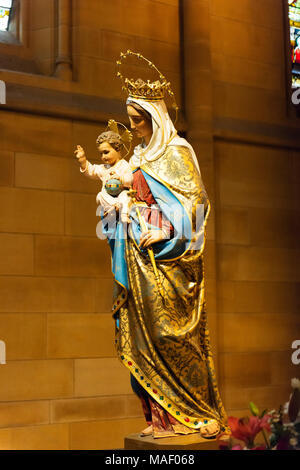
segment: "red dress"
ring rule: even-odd
[[[162,229],[165,229],[168,234],[170,233],[170,238],[172,238],[174,234],[174,229],[172,225],[168,220],[158,208],[156,209],[150,206],[157,205],[156,201],[152,194],[148,185],[141,170],[139,169],[133,173],[133,183],[132,185],[133,189],[137,191],[136,196],[136,200],[142,202],[146,202],[148,207],[140,207],[140,211],[145,221],[150,223],[153,225]]]

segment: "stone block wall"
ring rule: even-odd
[[[277,408],[289,399],[291,377],[299,377],[299,366],[292,364],[292,342],[300,337],[299,303],[297,299],[300,285],[299,254],[299,210],[298,203],[299,167],[299,141],[295,138],[299,130],[299,120],[290,118],[288,108],[285,44],[289,40],[284,15],[284,3],[280,0],[266,0],[259,2],[244,0],[240,2],[213,0],[211,4],[211,50],[213,77],[213,109],[215,128],[214,151],[215,167],[218,310],[218,341],[220,381],[226,407],[235,415],[245,415],[249,402],[253,401],[261,409]],[[291,129],[298,129],[292,138]]]
[[[0,108],[0,339],[6,343],[6,365],[0,365],[0,449],[101,449],[122,448],[125,434],[139,431],[145,425],[140,405],[130,388],[128,372],[118,361],[114,348],[114,327],[110,313],[112,283],[108,245],[96,237],[96,195],[99,185],[81,175],[73,153],[77,144],[83,145],[90,161],[96,161],[95,140],[109,118],[115,115],[126,123],[124,101],[119,82],[115,77],[115,61],[122,49],[133,48],[151,59],[173,83],[177,101],[181,103],[187,137],[195,149],[212,208],[208,224],[205,255],[206,294],[210,330],[221,395],[228,414],[245,415],[250,400],[260,407],[276,407],[288,399],[290,378],[299,375],[297,366],[291,364],[291,342],[299,337],[299,144],[296,137],[299,132],[299,121],[290,118],[287,113],[283,10],[281,0],[264,0],[255,3],[251,0],[146,0],[132,1],[73,0],[71,14],[71,43],[72,77],[67,80],[55,75],[58,41],[57,1],[23,0],[22,26],[27,35],[19,56],[35,61],[35,73],[0,68],[0,79],[7,82],[7,105]],[[0,52],[10,47],[15,58],[18,45],[0,44]],[[144,72],[143,66],[131,68],[132,73]]]

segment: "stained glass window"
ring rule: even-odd
[[[5,31],[7,31],[8,27],[10,14],[12,5],[12,0],[0,0],[0,30]]]
[[[288,0],[289,6],[289,12],[290,34],[291,55],[292,65],[292,84],[293,88],[300,87],[300,0]]]

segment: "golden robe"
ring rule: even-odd
[[[209,337],[205,299],[203,252],[205,241],[205,227],[210,210],[210,204],[199,173],[188,148],[181,146],[170,145],[159,159],[144,163],[139,169],[160,183],[177,198],[183,209],[189,212],[191,225],[194,235],[181,255],[167,259],[155,259],[164,294],[164,298],[159,294],[152,265],[146,252],[140,249],[131,229],[125,244],[125,257],[127,268],[129,289],[125,296],[120,285],[116,286],[114,309],[119,322],[116,331],[116,344],[118,355],[122,362],[151,397],[178,421],[193,430],[197,430],[215,420],[220,424],[222,431],[228,432],[227,417],[218,391]],[[204,205],[204,221],[197,228],[196,207],[200,204]],[[194,241],[198,241],[197,249],[193,249]],[[117,299],[120,303],[118,308]]]

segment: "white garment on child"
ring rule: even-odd
[[[118,202],[120,205],[120,213],[128,214],[128,207],[130,198],[128,197],[127,190],[123,190],[118,196],[114,197],[108,194],[105,188],[105,184],[111,177],[110,172],[113,171],[117,175],[124,187],[130,188],[133,180],[132,172],[129,163],[125,160],[121,158],[114,166],[103,164],[92,164],[88,161],[86,162],[86,166],[84,170],[80,169],[81,172],[87,174],[85,175],[92,179],[99,179],[103,182],[101,191],[97,194],[96,201],[103,207],[104,213]]]

